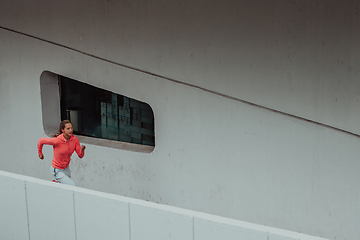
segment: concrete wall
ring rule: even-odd
[[[214,216],[173,207],[133,199],[55,183],[0,171],[0,191],[1,195],[0,202],[0,238],[21,240],[30,239],[79,239],[128,239],[132,240],[153,239],[203,240],[216,239],[241,239],[264,240],[325,240],[325,239],[294,232],[287,231]]]
[[[358,240],[360,235],[359,221],[360,195],[358,185],[359,153],[360,81],[360,72],[358,68],[360,61],[359,3],[355,0],[317,1],[191,1],[45,1],[3,0],[0,10],[0,120],[1,125],[0,152],[0,169],[7,171],[50,180],[51,146],[44,149],[45,161],[40,161],[37,156],[36,145],[38,138],[45,137],[40,86],[40,76],[45,70],[65,76],[148,103],[154,109],[156,146],[151,154],[121,150],[88,143],[85,158],[80,160],[74,155],[71,166],[73,178],[81,187],[213,214],[333,239]]]

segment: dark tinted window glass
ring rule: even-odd
[[[148,104],[108,91],[71,79],[59,75],[61,102],[61,120],[68,119],[72,122],[74,133],[80,135],[126,142],[153,146],[155,145],[154,132],[154,115],[152,109]]]

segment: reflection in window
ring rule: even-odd
[[[153,146],[155,145],[154,132],[154,115],[152,109],[148,104],[108,91],[74,80],[59,75],[61,102],[61,120],[68,119],[72,122],[74,133],[80,135],[132,143]]]

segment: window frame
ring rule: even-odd
[[[58,130],[58,127],[61,120],[61,105],[60,100],[61,96],[59,82],[60,75],[49,71],[44,71],[40,76],[40,90],[42,109],[42,114],[43,128],[46,135],[50,137]],[[155,146],[144,145],[126,142],[122,142],[117,140],[112,140],[101,138],[88,136],[78,135],[76,134],[80,142],[94,145],[107,147],[124,150],[136,152],[146,153],[150,153],[154,151]],[[154,130],[154,136],[155,134],[155,128]],[[103,90],[110,91],[105,89]]]

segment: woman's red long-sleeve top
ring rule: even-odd
[[[53,147],[54,154],[53,158],[52,163],[51,165],[55,168],[61,169],[65,169],[69,166],[73,152],[76,151],[77,154],[81,159],[84,155],[84,151],[81,150],[79,141],[77,137],[73,135],[72,134],[68,142],[61,133],[60,135],[54,138],[40,138],[37,145],[38,150],[38,154],[42,154],[42,149],[44,144],[47,145],[52,145]]]

